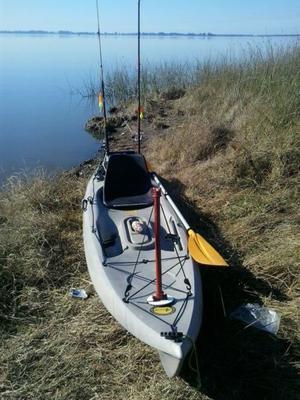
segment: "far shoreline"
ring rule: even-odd
[[[300,33],[278,34],[274,33],[270,34],[262,34],[234,33],[222,34],[207,32],[209,33],[193,33],[165,32],[141,32],[141,36],[148,37],[185,37],[189,38],[198,37],[204,38],[221,37],[284,37],[300,37]],[[0,34],[7,34],[30,35],[48,35],[71,36],[94,36],[98,34],[97,32],[76,32],[65,30],[54,31],[40,30],[1,30]],[[100,36],[136,36],[139,35],[135,32],[103,32]]]

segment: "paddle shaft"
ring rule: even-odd
[[[175,204],[172,199],[169,195],[166,190],[163,186],[161,182],[159,180],[156,174],[153,174],[154,179],[155,181],[159,186],[166,199],[169,203],[181,221],[187,231],[188,232],[191,228],[190,226],[181,213],[178,208]]]
[[[187,231],[188,237],[188,246],[189,252],[193,259],[200,264],[206,265],[223,266],[228,266],[227,262],[223,258],[199,233],[195,233],[191,228],[167,192],[157,177],[153,172],[153,176],[156,183],[160,188],[165,197],[184,226]]]

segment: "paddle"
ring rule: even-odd
[[[193,259],[197,262],[201,264],[213,266],[221,266],[228,267],[227,263],[219,253],[203,238],[200,234],[195,232],[190,228],[187,232],[189,236],[188,241],[188,246],[189,252]]]
[[[198,233],[193,231],[177,207],[171,198],[168,194],[156,175],[157,174],[153,174],[154,180],[160,187],[165,197],[183,224],[186,230],[189,237],[188,240],[188,246],[189,252],[191,256],[194,260],[200,264],[213,266],[217,266],[228,267],[227,263],[219,253]]]

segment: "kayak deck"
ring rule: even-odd
[[[169,376],[174,376],[179,372],[181,364],[192,345],[191,340],[195,340],[199,332],[202,316],[202,294],[200,274],[197,266],[187,253],[187,240],[185,228],[178,219],[165,197],[161,196],[161,210],[160,233],[162,281],[162,288],[165,293],[174,298],[174,303],[164,307],[159,307],[149,304],[147,300],[155,291],[156,280],[155,271],[155,247],[153,206],[133,209],[116,209],[107,207],[104,203],[103,198],[104,182],[95,174],[88,184],[85,198],[89,201],[84,217],[84,245],[89,272],[96,290],[107,309],[128,331],[141,340],[159,351],[164,368]],[[144,227],[143,232],[137,232],[132,229],[132,221],[139,221]]]

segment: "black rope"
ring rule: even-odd
[[[113,262],[113,263],[108,262],[107,265],[107,266],[124,265],[130,265],[135,264],[136,261],[121,261],[117,262]],[[144,259],[140,261],[139,260],[138,264],[145,264],[153,262],[155,262],[155,259]],[[178,258],[176,257],[165,257],[167,258],[162,258],[161,261],[167,261],[174,260],[178,260]],[[188,254],[183,256],[180,256],[180,258],[185,260],[189,258]]]
[[[129,303],[131,304],[147,314],[151,315],[151,317],[153,317],[164,323],[170,327],[170,329],[173,329],[171,324],[167,322],[167,321],[161,318],[157,315],[143,308],[137,304],[135,303]]]
[[[126,288],[124,294],[124,301],[127,302],[130,291],[132,288],[132,281],[135,274],[136,268],[139,262],[139,259],[145,239],[147,234],[147,230],[145,229],[141,246],[140,246],[136,261],[135,262],[134,267],[129,280]],[[153,212],[153,207],[152,207],[147,224],[147,229],[148,229]]]
[[[101,246],[104,255],[104,250],[102,240],[100,235],[99,235],[97,230],[95,226],[95,217],[93,203],[94,205],[95,195],[95,180],[97,180],[97,176],[95,175],[94,175],[92,183],[92,197],[88,198],[89,201],[91,206],[92,218],[92,232],[96,237],[98,241]]]
[[[168,290],[170,288],[173,290],[171,291],[177,292],[182,294],[186,294],[188,293],[184,290],[183,290],[176,288],[172,287],[172,284],[168,284],[170,285],[162,285],[162,287],[164,290]],[[138,301],[136,300],[142,299],[149,296],[153,294],[153,290],[150,291],[152,292],[142,294],[139,296],[133,295],[133,300]],[[146,279],[140,279],[143,280],[148,280]]]
[[[182,316],[186,308],[188,299],[191,295],[191,285],[187,277],[186,276],[178,251],[176,246],[174,243],[174,247],[178,260],[179,260],[180,268],[184,276],[184,282],[188,291],[186,295],[186,297],[179,310],[176,316],[172,325],[175,328],[177,324]],[[170,234],[171,234],[171,232],[169,224],[167,220],[165,212],[161,204],[161,208],[167,228]]]
[[[87,201],[90,201],[92,212],[92,232],[95,233],[96,233],[95,224],[94,211],[93,202],[94,204],[95,194],[95,182],[96,176],[94,175],[92,183],[92,197]]]
[[[184,282],[187,286],[187,289],[190,290],[191,288],[190,282],[189,281],[186,276],[183,266],[181,263],[180,257],[176,246],[174,243],[174,248],[178,259],[180,264],[180,267],[184,277]],[[170,227],[168,222],[163,208],[161,204],[161,209],[164,217],[165,223],[166,223],[169,234],[171,234],[171,232]]]
[[[131,299],[137,294],[139,293],[147,287],[156,281],[156,278],[154,278],[154,279],[148,282],[145,286],[141,288],[130,296],[130,297],[127,298],[127,302]],[[162,273],[162,276],[170,271],[178,265],[179,265],[179,262],[178,262]]]
[[[179,310],[178,311],[172,324],[170,324],[163,319],[152,313],[140,306],[135,302],[130,302],[130,303],[144,312],[152,316],[165,323],[171,328],[172,332],[177,332],[177,328],[176,326],[182,317],[184,313],[187,306],[188,300],[188,299],[191,295],[191,292],[187,292],[184,300]],[[130,296],[127,300],[128,304],[131,298],[137,294],[146,287],[148,286],[156,280],[153,280],[146,285],[134,294]],[[171,269],[175,267],[174,266],[170,268],[167,272]]]
[[[186,294],[186,297],[183,302],[173,322],[172,326],[175,327],[178,323],[180,319],[184,313],[184,312],[186,308],[188,299],[191,295],[190,291],[189,293],[188,291]]]

